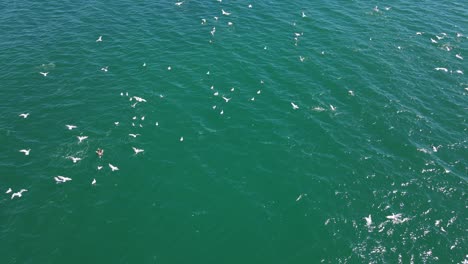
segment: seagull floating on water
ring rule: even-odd
[[[70,130],[77,128],[77,126],[73,125],[66,125],[66,127]]]
[[[180,142],[184,141],[184,138],[182,136],[180,139]]]
[[[460,54],[456,54],[455,57],[459,59],[463,60],[463,58]]]
[[[96,183],[96,179],[93,179],[92,183],[90,184],[95,185]]]
[[[108,72],[108,67],[110,66],[106,66],[102,68],[101,67],[101,71]]]
[[[21,189],[20,191],[12,194],[11,199],[15,198],[16,197],[22,197],[22,193],[28,191],[27,189]]]
[[[304,18],[307,17],[305,13],[306,12],[302,12],[301,16]]]
[[[443,71],[448,72],[448,69],[447,68],[437,67],[435,68],[434,69],[438,71]]]
[[[12,192],[12,189],[10,188],[4,193],[8,194]]]
[[[175,5],[180,6],[185,2],[183,1],[179,2],[176,2]]]
[[[129,134],[129,136],[136,138],[138,136],[140,136],[140,134]]]
[[[21,117],[26,118],[31,114],[27,113],[23,113],[19,115]]]

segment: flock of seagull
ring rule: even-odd
[[[122,92],[120,96],[126,96],[131,103],[130,107],[135,108],[138,104],[147,102],[145,99],[138,96],[131,96],[127,93]],[[386,218],[396,224],[402,223],[411,219],[409,218],[402,218],[402,213],[386,216]],[[29,191],[25,188],[15,192],[10,188],[6,191],[6,195],[11,193],[11,199],[17,198],[21,198],[23,193]],[[444,32],[439,35],[435,35],[436,39],[430,38],[431,43],[438,44],[449,36]],[[73,180],[68,177],[59,175],[54,177],[55,183],[65,183]],[[298,45],[300,38],[304,36],[303,32],[294,32],[294,45]],[[367,227],[371,228],[373,224],[372,215],[363,218]],[[79,157],[69,156],[65,158],[72,160],[73,163],[77,163],[83,159]],[[132,147],[136,156],[146,150],[136,147]],[[22,149],[18,151],[26,156],[30,155],[31,149]],[[110,163],[107,164],[112,172],[120,170],[118,167]],[[77,136],[78,144],[88,139],[88,136]],[[292,109],[297,110],[301,108],[296,102],[290,102]],[[450,52],[453,48],[447,44],[442,44],[443,49]],[[230,16],[231,12],[221,9],[221,16]],[[439,71],[450,72],[446,67],[436,67],[435,70]],[[26,119],[31,113],[20,113],[19,117]],[[227,103],[232,99],[222,94],[221,98]],[[75,125],[65,125],[68,130],[73,130],[78,127]],[[216,32],[216,28],[214,25],[209,33],[214,37]],[[311,109],[315,111],[323,111],[327,110],[319,106]],[[295,201],[298,202],[308,194],[300,194]],[[463,56],[458,52],[455,56],[458,60],[463,60]],[[109,66],[101,67],[101,71],[105,72],[109,72]],[[141,134],[129,133],[129,137],[137,138]],[[99,36],[96,40],[96,43],[103,42],[103,36]],[[43,77],[47,77],[50,72],[39,72]],[[201,18],[201,25],[207,24],[207,19]],[[336,107],[330,104],[329,106],[331,111],[336,111]],[[174,3],[177,7],[184,4],[184,1]],[[307,18],[306,12],[301,12],[301,18]],[[463,75],[463,71],[458,69],[453,72]],[[382,12],[377,6],[372,10],[375,12]],[[457,33],[456,38],[464,37],[462,33]],[[354,97],[354,92],[349,89],[348,94]],[[301,62],[305,62],[305,57],[299,56]],[[96,179],[92,179],[91,185],[96,185]],[[218,91],[214,91],[213,95],[218,96],[220,95]],[[424,32],[416,32],[416,35],[424,35]],[[258,90],[255,94],[260,95],[263,90]],[[103,169],[102,164],[96,167],[99,170]],[[255,95],[249,99],[255,102]],[[225,111],[221,109],[219,114],[223,115]],[[211,109],[216,109],[218,105],[213,105]],[[179,142],[184,141],[184,137],[180,137]],[[119,125],[119,122],[114,122],[115,127]],[[167,70],[172,70],[171,66],[167,66]],[[100,155],[98,152],[99,158],[103,155],[103,149]],[[254,8],[250,3],[247,8]],[[143,116],[139,118],[143,121],[146,118]],[[235,88],[231,88],[230,91],[234,92]],[[390,7],[386,7],[385,10],[390,10]],[[209,89],[214,90],[214,85]],[[217,21],[219,17],[213,17]],[[228,22],[228,25],[232,25],[232,22]],[[143,67],[146,67],[146,63],[143,63]],[[138,119],[134,115],[133,120]],[[154,125],[159,126],[158,121]],[[259,82],[263,85],[263,80]],[[134,122],[131,126],[136,126]],[[211,74],[208,70],[207,75]],[[143,125],[139,124],[140,128]],[[223,2],[221,0],[216,1]]]

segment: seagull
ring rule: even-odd
[[[334,107],[334,106],[330,104],[330,108],[332,111],[336,111],[336,107]]]
[[[431,42],[434,43],[439,43],[437,41],[431,38]]]
[[[250,4],[249,3],[248,8],[252,8],[252,4]]]
[[[232,26],[234,24],[232,22],[228,22],[228,26]]]
[[[156,121],[155,126],[159,126],[159,123],[157,122]]]
[[[355,95],[353,91],[351,90],[348,91],[349,95],[354,96]]]
[[[212,95],[217,96],[219,95],[219,92],[216,92]]]
[[[216,28],[214,26],[210,32],[213,37],[216,31]]]
[[[400,223],[401,221],[401,213],[397,214],[393,214],[385,217],[388,219],[392,220],[394,224],[395,223]]]
[[[463,58],[460,54],[456,54],[455,57],[461,60],[463,60]]]
[[[249,100],[254,101],[255,101],[255,97],[253,97]]]
[[[142,63],[144,64],[141,66],[146,67],[146,63]]]
[[[45,77],[47,76],[49,72],[38,72]]]
[[[108,70],[108,66],[101,68],[101,71],[107,72]]]
[[[145,120],[145,116],[142,116],[141,119],[143,122]]]
[[[104,167],[102,166],[97,166],[97,169],[100,170]]]
[[[91,184],[94,185],[96,184],[96,180],[94,178]]]
[[[233,99],[231,98],[227,98],[223,96],[222,97],[225,101],[226,103],[230,101],[229,100]]]
[[[213,105],[212,108],[214,110],[218,107],[215,105]]]
[[[4,193],[8,194],[12,192],[12,189],[10,188]]]
[[[115,126],[118,126],[119,124],[119,122],[114,122]]]
[[[306,196],[306,194],[301,194],[296,198],[296,202],[297,202],[302,199],[303,196]]]
[[[21,152],[25,154],[27,156],[28,156],[31,150],[32,149],[29,149],[25,150],[27,149],[23,149],[18,151]]]
[[[416,35],[421,35],[425,32],[416,32]]]
[[[88,138],[88,136],[77,136],[77,137],[79,141],[80,144],[83,140],[84,140]]]
[[[305,13],[306,12],[302,12],[302,16],[303,18],[307,17]]]
[[[463,34],[459,33],[457,33],[457,37],[463,37]]]
[[[300,61],[302,62],[306,59],[304,57],[300,56],[299,57]]]
[[[180,6],[185,2],[183,1],[179,2],[176,2],[175,5]]]
[[[16,197],[22,197],[22,193],[27,191],[29,191],[25,189],[21,189],[19,192],[15,193],[12,194],[11,199],[15,198]]]
[[[261,94],[261,90],[259,90],[258,89],[257,94]]]
[[[438,71],[443,71],[448,72],[448,69],[446,68],[436,67],[438,68],[433,68]]]
[[[234,92],[235,88],[233,87],[229,90],[232,92]]]
[[[100,37],[95,41],[98,42],[102,42],[102,36],[98,36]]]
[[[372,219],[370,214],[368,217],[364,217],[364,218],[366,222],[366,226],[370,227],[372,224]]]
[[[136,138],[138,136],[140,136],[140,134],[129,134],[129,136]]]
[[[73,161],[73,163],[77,163],[78,161],[82,160],[82,159],[78,157],[74,157],[70,156],[71,157],[67,157]]]
[[[148,102],[146,100],[142,98],[137,96],[133,96],[134,99],[139,102]],[[170,67],[169,68],[170,70]]]
[[[134,147],[131,148],[134,150],[135,154],[139,154],[140,153],[145,151],[142,149],[138,149]]]
[[[119,168],[115,166],[113,166],[113,165],[109,163],[110,164],[108,164],[112,171],[114,171],[119,170]]]
[[[222,9],[222,14],[227,16],[231,15],[231,13],[227,12]]]
[[[204,19],[201,19],[202,21],[201,25],[202,24],[206,24],[206,19],[202,18]]]
[[[58,183],[64,183],[68,181],[71,181],[72,179],[67,177],[61,176],[56,176],[58,177],[54,177],[55,181]]]
[[[75,129],[73,128],[77,128],[77,126],[73,125],[66,125],[66,127],[70,130]]]
[[[21,117],[26,118],[31,114],[27,113],[23,113],[19,115]]]
[[[224,114],[224,110],[221,110],[220,115],[223,115]]]
[[[291,103],[291,104],[294,110],[298,109],[300,107],[292,102]]]
[[[182,136],[180,139],[180,141],[181,143],[184,139]]]
[[[139,103],[137,102],[136,102],[130,106],[133,108],[135,108],[135,106]]]
[[[460,74],[464,74],[462,70],[456,70],[456,73]]]

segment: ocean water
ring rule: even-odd
[[[177,6],[175,1],[15,1],[0,2],[0,62],[0,263],[467,263],[467,105],[468,81],[465,74],[468,57],[468,7],[463,1],[266,1],[186,1]],[[58,185],[53,178],[61,174],[73,180]],[[101,159],[94,153],[98,147],[105,150]],[[25,188],[20,198],[11,195]],[[89,136],[81,144],[76,136]],[[136,155],[132,146],[145,151]],[[20,149],[32,149],[27,156]],[[76,164],[68,157],[80,157]],[[120,168],[112,172],[109,164]],[[71,131],[65,125],[78,126]],[[371,224],[363,219],[371,215]]]

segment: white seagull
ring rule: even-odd
[[[230,101],[228,100],[231,100],[231,98],[227,98],[223,96],[222,97],[225,101],[226,103]]]
[[[70,156],[71,157],[67,157],[73,161],[73,163],[77,163],[78,161],[82,160],[82,159],[78,157],[74,157]]]
[[[19,115],[21,117],[26,118],[31,114],[27,113],[23,113]]]
[[[334,107],[334,106],[330,104],[330,108],[332,111],[336,111],[336,107]]]
[[[10,188],[4,193],[8,194],[12,192],[12,189]]]
[[[77,128],[77,126],[73,125],[66,125],[66,127],[70,130]]]
[[[134,150],[135,154],[139,154],[140,153],[145,151],[143,149],[139,149],[134,147],[131,148]]]
[[[300,107],[292,102],[291,103],[291,104],[294,110],[298,109]]]
[[[106,66],[102,68],[101,67],[101,71],[108,72],[108,67],[110,66]]]
[[[99,36],[97,40],[95,41],[98,42],[102,42],[102,36]]]
[[[179,2],[176,2],[175,5],[180,6],[185,2],[183,1]]]
[[[366,222],[366,226],[370,227],[372,224],[372,219],[370,214],[368,217],[364,217],[364,218]]]
[[[29,155],[29,154],[31,150],[32,149],[23,149],[18,151],[21,152],[25,154],[26,156]]]
[[[21,191],[12,194],[11,199],[15,198],[16,197],[22,197],[22,193],[27,191],[29,190],[23,189],[19,190]]]
[[[460,54],[456,54],[455,57],[461,60],[463,60],[463,58]]]
[[[395,223],[400,223],[401,221],[401,213],[397,214],[393,214],[385,217],[388,219],[392,220],[394,224]]]
[[[138,136],[140,136],[140,134],[129,134],[129,136],[136,138]]]
[[[228,16],[232,14],[228,12],[227,12],[222,9],[221,12],[222,10],[222,14]]]
[[[88,136],[77,136],[77,137],[79,141],[80,144],[83,140],[84,140],[88,138]]]
[[[58,176],[54,177],[54,178],[57,183],[64,183],[68,181],[71,181],[72,179],[67,177],[61,176]]]
[[[109,163],[110,164],[108,164],[112,171],[114,171],[119,170],[119,168],[115,166],[113,166],[113,165]]]
[[[434,69],[438,71],[443,71],[448,72],[448,69],[447,68],[437,67],[435,68]]]
[[[97,169],[100,170],[104,167],[102,166],[97,166]]]
[[[94,185],[96,184],[96,180],[94,178],[91,184]]]
[[[47,76],[49,72],[38,72],[45,77]]]
[[[184,141],[184,138],[182,136],[180,139],[180,142]]]
[[[302,12],[302,14],[301,14],[303,18],[307,17],[305,13],[306,12]]]

